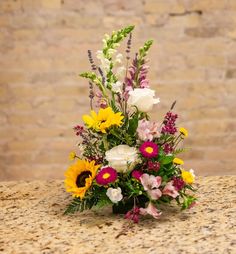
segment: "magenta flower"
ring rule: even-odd
[[[143,173],[141,171],[137,170],[133,170],[131,174],[133,178],[134,178],[140,181],[140,177],[141,177]]]
[[[117,179],[117,173],[115,169],[111,167],[105,167],[101,169],[96,176],[96,182],[101,185],[106,185],[113,182]]]
[[[148,168],[149,170],[158,171],[160,168],[160,164],[161,163],[157,162],[148,161]]]
[[[162,214],[161,211],[160,211],[150,202],[147,207],[148,208],[140,208],[140,214],[142,215],[146,215],[148,214],[152,216],[156,219],[158,219],[161,215]]]
[[[143,119],[139,121],[137,131],[139,138],[144,141],[148,141],[147,140],[151,141],[154,139],[152,138],[160,137],[160,132],[158,131],[159,125],[155,122],[151,122],[144,119]]]
[[[176,198],[179,194],[174,185],[173,184],[173,180],[169,182],[168,182],[162,191],[162,194],[165,195],[172,196],[170,197]]]
[[[140,178],[142,184],[145,191],[147,191],[148,194],[152,200],[156,200],[158,199],[162,196],[162,192],[157,188],[159,188],[161,184],[162,178],[159,176],[150,175],[145,173]]]
[[[141,145],[139,149],[141,153],[144,157],[151,158],[156,157],[158,154],[158,145],[153,142],[147,141],[145,142]]]
[[[140,208],[138,207],[133,207],[133,209],[129,211],[125,214],[125,219],[128,219],[133,220],[134,223],[138,223],[139,221],[140,212]]]
[[[185,185],[185,181],[184,183],[183,179],[177,177],[173,177],[172,181],[173,179],[173,185],[176,189],[178,191],[182,189]]]
[[[166,134],[172,134],[172,135],[176,133],[177,131],[177,129],[175,123],[178,117],[178,115],[177,114],[173,114],[173,113],[169,111],[169,112],[166,113],[163,123],[163,127],[162,128],[161,133]]]

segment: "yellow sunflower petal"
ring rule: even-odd
[[[87,190],[89,189],[92,184],[94,178],[95,178],[97,171],[100,166],[101,165],[95,165],[95,161],[90,162],[86,160],[82,160],[80,159],[76,161],[76,163],[69,167],[65,173],[65,177],[66,177],[65,181],[64,181],[66,189],[67,192],[71,192],[74,197],[80,197],[80,199],[83,199],[85,195]],[[81,175],[81,179],[77,179],[80,177]],[[82,182],[82,186],[80,186],[81,184]]]

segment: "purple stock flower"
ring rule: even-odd
[[[163,123],[164,125],[162,128],[161,132],[164,134],[172,134],[172,135],[176,133],[177,131],[177,129],[175,125],[176,120],[178,117],[178,115],[177,114],[173,114],[173,113],[169,111],[165,116]]]

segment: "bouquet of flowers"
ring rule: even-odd
[[[92,71],[80,74],[80,76],[89,79],[89,93],[91,113],[82,117],[84,124],[73,127],[79,139],[79,153],[72,152],[69,157],[75,161],[65,173],[65,181],[66,191],[72,193],[73,199],[66,209],[65,213],[81,212],[92,207],[100,208],[105,206],[112,205],[114,213],[125,214],[125,218],[137,223],[141,215],[150,215],[157,219],[161,214],[160,207],[174,200],[184,209],[192,207],[197,199],[190,193],[195,191],[192,185],[195,177],[192,169],[188,171],[183,168],[184,161],[176,156],[187,149],[178,146],[188,136],[188,132],[185,128],[176,126],[177,114],[173,113],[174,102],[162,121],[158,123],[150,120],[148,113],[153,109],[154,105],[161,101],[155,97],[155,91],[149,88],[149,82],[147,77],[148,69],[146,57],[153,41],[148,39],[131,60],[130,56],[133,25],[109,34],[104,37],[102,50],[96,52],[96,62],[93,57],[92,52],[88,49],[88,56]],[[127,43],[125,57],[116,51],[120,44],[127,37]],[[125,60],[125,66],[121,64]]]

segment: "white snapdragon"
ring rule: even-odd
[[[122,82],[118,81],[116,83],[112,84],[112,91],[115,93],[121,93],[122,91]]]
[[[124,66],[121,66],[117,68],[116,72],[116,76],[119,78],[123,77],[125,73],[126,69]]]
[[[98,58],[101,62],[101,66],[100,64],[101,69],[105,72],[109,71],[110,65],[110,61],[106,58],[105,57],[102,51],[98,50],[96,53],[97,60]]]

